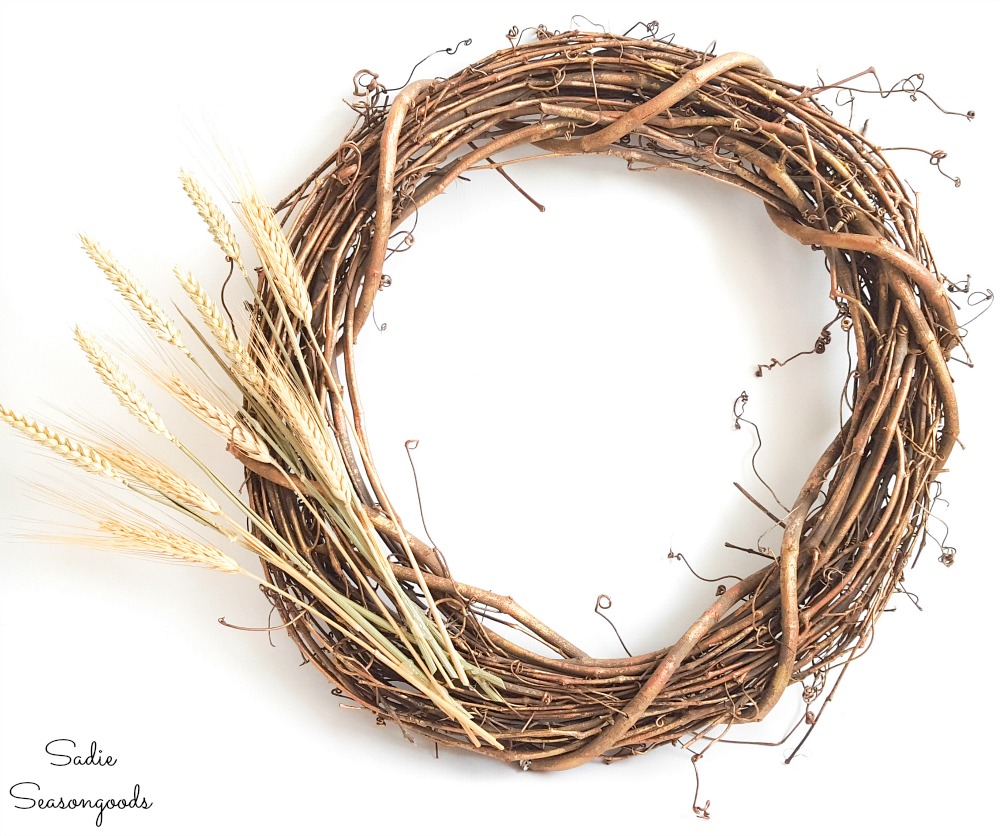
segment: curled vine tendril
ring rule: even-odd
[[[929,159],[929,163],[937,169],[940,174],[953,183],[956,187],[960,187],[962,182],[960,177],[949,175],[941,166],[941,161],[948,157],[947,152],[942,150],[928,151],[921,148],[909,146],[897,146],[893,147],[881,147],[880,151],[909,151],[921,153],[927,155]]]
[[[684,554],[680,552],[674,552],[671,548],[666,556],[668,560],[676,559],[684,563],[684,564],[694,577],[706,583],[718,583],[724,580],[732,580],[739,582],[743,580],[740,576],[726,575],[715,578],[707,578],[700,575],[692,566]],[[723,594],[727,590],[723,585],[720,592],[718,587],[716,591],[717,596]]]
[[[612,628],[618,640],[626,654],[631,657],[631,653],[625,644],[616,626],[611,620],[603,611],[611,608],[612,604],[612,600],[608,595],[601,593],[597,598],[595,603],[594,612],[603,618]]]
[[[961,116],[970,121],[975,118],[975,111],[970,109],[965,112],[952,111],[943,107],[928,93],[923,88],[925,77],[923,73],[914,73],[896,82],[888,88],[884,87],[874,67],[870,67],[838,82],[826,84],[817,72],[820,86],[815,88],[805,88],[798,98],[807,98],[831,90],[838,90],[837,97],[846,92],[850,98],[837,102],[839,106],[853,105],[855,94],[875,95],[885,100],[895,94],[905,94],[915,103],[920,96],[926,99],[944,115]],[[850,82],[865,76],[871,76],[877,85],[875,89],[848,86]]]
[[[757,424],[745,417],[745,408],[749,400],[749,396],[745,390],[736,399],[733,406],[734,422],[734,429],[741,430],[743,422],[754,428],[757,443],[751,458],[751,465],[752,471],[758,480],[769,492],[777,504],[788,513],[789,510],[780,500],[767,481],[763,479],[756,465],[757,457],[761,450],[763,445],[761,433]]]
[[[784,366],[799,357],[815,354],[824,354],[827,346],[832,342],[831,326],[840,319],[842,330],[846,331],[850,329],[853,321],[841,310],[834,319],[825,324],[816,340],[812,349],[800,351],[782,361],[772,357],[770,363],[758,365],[754,373],[755,377],[762,377],[764,372],[775,368]]]
[[[452,47],[447,47],[433,51],[414,64],[407,78],[402,84],[397,87],[387,88],[388,92],[395,92],[404,88],[412,81],[417,69],[430,59],[437,55],[443,54],[451,56],[456,54],[461,48],[470,46],[473,42],[471,38],[466,38],[459,41]]]

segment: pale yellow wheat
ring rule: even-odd
[[[203,423],[224,438],[240,452],[252,459],[266,463],[274,462],[267,447],[254,433],[233,415],[210,401],[178,377],[169,377],[162,382],[180,404]]]
[[[190,272],[185,272],[175,266],[174,273],[176,278],[190,298],[224,354],[229,359],[232,373],[249,389],[259,393],[264,391],[263,377],[247,350],[239,340],[228,321],[205,290]]]
[[[99,522],[100,530],[111,536],[113,546],[123,549],[142,552],[177,559],[187,563],[228,573],[236,573],[242,571],[238,563],[218,549],[209,545],[196,542],[178,534],[149,527],[132,525],[121,521],[107,519]]]
[[[305,283],[280,224],[272,211],[252,187],[244,184],[240,200],[245,222],[271,281],[288,310],[303,322],[310,323],[312,315],[312,309]]]
[[[86,253],[105,275],[143,322],[162,340],[189,354],[178,328],[147,290],[105,249],[85,235],[80,235],[81,242]]]
[[[104,455],[82,442],[68,437],[39,423],[28,417],[0,405],[0,419],[29,438],[89,472],[122,481],[122,475]]]
[[[283,375],[275,371],[268,379],[275,406],[284,419],[302,448],[303,457],[316,476],[321,479],[334,499],[343,506],[348,506],[353,488],[339,449],[332,443],[328,432],[299,394]]]
[[[160,463],[145,459],[125,449],[108,450],[105,455],[115,467],[154,490],[192,509],[197,509],[212,515],[222,515],[222,510],[216,502],[200,488]]]
[[[172,438],[162,419],[145,396],[140,392],[132,381],[127,377],[95,338],[77,327],[75,331],[76,340],[99,376],[123,406],[148,428],[155,433]]]
[[[182,170],[180,174],[180,179],[184,189],[196,209],[206,224],[214,240],[226,257],[243,270],[239,247],[233,230],[227,218],[212,200],[207,191],[189,172]]]

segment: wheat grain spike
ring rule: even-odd
[[[202,286],[194,277],[192,273],[183,271],[178,267],[174,267],[174,275],[193,303],[221,349],[231,363],[231,370],[248,389],[260,393],[264,390],[263,378],[249,353],[237,337],[230,324]]]
[[[108,477],[122,482],[122,473],[117,470],[109,459],[96,450],[82,442],[68,437],[0,404],[0,419],[33,441],[51,450],[76,465],[91,473]]]
[[[190,354],[177,327],[171,319],[163,310],[152,295],[102,246],[87,236],[81,234],[80,239],[85,251],[91,259],[100,269],[141,320],[163,341],[175,346],[186,353]]]
[[[207,493],[178,474],[169,470],[162,464],[139,456],[125,449],[108,450],[105,455],[114,466],[158,492],[190,508],[200,510],[211,515],[222,515],[222,508]]]
[[[127,377],[95,338],[78,327],[75,330],[75,338],[97,373],[123,406],[153,432],[167,437],[173,440],[162,419],[145,396],[141,393],[132,381]]]
[[[237,418],[227,411],[207,399],[178,377],[164,379],[163,383],[179,403],[211,429],[224,438],[238,450],[250,458],[265,463],[273,463],[268,447],[259,437]]]
[[[242,570],[236,561],[215,547],[206,544],[198,543],[184,536],[150,527],[133,525],[119,520],[106,519],[99,522],[100,530],[111,536],[115,546],[123,549],[150,553],[155,555],[175,558],[187,563],[227,573],[237,573]]]
[[[227,218],[212,200],[208,192],[194,177],[190,172],[183,169],[180,173],[180,178],[183,188],[199,214],[206,224],[214,240],[225,256],[245,272],[241,258],[239,246],[232,228]]]
[[[312,315],[312,308],[306,286],[281,227],[273,212],[251,186],[244,184],[240,203],[247,227],[262,259],[268,276],[288,310],[303,322],[310,323]]]

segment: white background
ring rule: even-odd
[[[956,452],[945,485],[956,565],[943,568],[932,545],[906,580],[924,612],[897,595],[867,656],[854,665],[799,759],[784,766],[789,747],[718,746],[699,766],[712,820],[692,816],[693,773],[685,752],[668,748],[609,767],[593,764],[562,775],[524,774],[490,761],[408,742],[364,713],[340,708],[319,673],[302,666],[288,638],[226,630],[216,620],[262,627],[269,607],[250,583],[82,548],[31,541],[25,534],[62,531],[73,521],[37,495],[39,483],[88,497],[95,485],[53,464],[9,431],[0,432],[0,592],[0,827],[7,835],[93,833],[90,812],[16,810],[7,787],[33,780],[47,797],[128,795],[137,781],[153,809],[108,812],[101,832],[113,834],[428,833],[995,833],[994,629],[996,450],[997,314],[981,318],[968,341],[977,369],[956,368],[966,450]],[[422,212],[414,250],[387,263],[395,283],[377,300],[376,317],[388,327],[362,336],[368,422],[382,472],[409,527],[420,529],[402,442],[419,437],[417,460],[429,526],[460,579],[510,594],[595,655],[619,653],[612,630],[591,611],[598,593],[612,596],[614,620],[633,653],[668,644],[712,598],[667,552],[683,551],[703,573],[744,574],[759,564],[721,543],[752,544],[767,524],[730,486],[737,479],[773,504],[748,473],[753,436],[731,430],[730,404],[745,388],[766,441],[757,465],[787,503],[833,431],[846,359],[839,331],[830,350],[755,380],[754,365],[807,348],[831,314],[819,257],[780,236],[755,202],[688,175],[626,173],[615,161],[565,160],[511,171],[548,210],[540,215],[492,172],[480,173]],[[946,109],[979,111],[975,122],[943,115],[927,100],[859,100],[877,143],[948,150],[942,167],[964,179],[957,190],[915,152],[895,152],[893,164],[921,194],[921,218],[943,272],[995,285],[990,223],[997,187],[985,4],[569,3],[3,3],[0,15],[0,402],[60,424],[72,417],[130,428],[74,349],[73,324],[127,339],[131,328],[75,239],[84,230],[114,250],[161,299],[177,298],[169,268],[182,263],[215,288],[224,272],[175,178],[181,165],[218,180],[213,136],[245,160],[266,196],[276,201],[336,146],[350,127],[351,76],[365,66],[395,87],[422,56],[471,36],[472,46],[424,64],[421,72],[443,76],[502,46],[511,24],[567,29],[578,11],[616,32],[653,17],[683,45],[754,52],[779,76],[802,83],[843,78],[874,64],[887,85],[916,71]],[[54,737],[98,746],[119,759],[113,768],[56,768],[43,750]],[[219,470],[238,482],[240,472],[217,445],[157,398],[166,415]],[[736,738],[781,739],[802,709],[792,692],[761,729],[741,730]]]

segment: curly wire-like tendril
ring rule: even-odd
[[[602,593],[597,597],[594,609],[594,612],[605,620],[612,628],[620,644],[627,655],[632,655],[621,636],[621,635],[613,621],[602,611],[610,609],[612,605],[612,599],[607,595]]]
[[[647,24],[643,40],[600,33],[535,31],[535,42],[512,28],[508,47],[443,80],[411,82],[390,102],[373,72],[358,74],[355,95],[366,97],[359,124],[289,204],[288,236],[313,300],[325,300],[326,320],[314,322],[315,339],[262,328],[258,339],[301,348],[315,373],[303,382],[324,399],[334,439],[344,452],[361,506],[391,555],[411,552],[415,562],[392,564],[415,606],[427,609],[430,595],[464,659],[503,685],[447,686],[452,696],[495,737],[501,748],[479,747],[426,696],[401,683],[343,630],[278,596],[274,600],[302,654],[353,702],[441,745],[468,748],[533,771],[571,768],[593,759],[615,760],[704,734],[714,727],[764,718],[788,685],[856,658],[924,537],[932,488],[959,436],[958,412],[947,361],[962,339],[952,306],[918,225],[914,198],[868,138],[839,123],[813,99],[817,90],[773,79],[762,62],[741,52],[716,56],[656,38],[656,24]],[[778,229],[827,257],[839,316],[854,343],[845,391],[852,411],[815,465],[788,511],[780,519],[743,492],[782,530],[781,550],[767,565],[710,596],[702,613],[672,646],[615,660],[590,657],[507,597],[453,580],[434,549],[403,529],[371,460],[357,380],[355,342],[368,320],[394,235],[424,205],[486,161],[498,170],[514,165],[499,152],[534,148],[534,156],[611,155],[638,169],[683,169],[741,188],[761,200]],[[331,517],[318,524],[299,504],[285,472],[254,464],[247,476],[251,503],[300,554],[315,556],[315,570],[360,608],[371,604],[378,583],[349,559],[352,542]],[[308,594],[291,578],[266,567],[268,581],[297,601]],[[511,630],[538,641],[544,653],[512,640]],[[317,531],[332,531],[338,542],[318,542]]]

